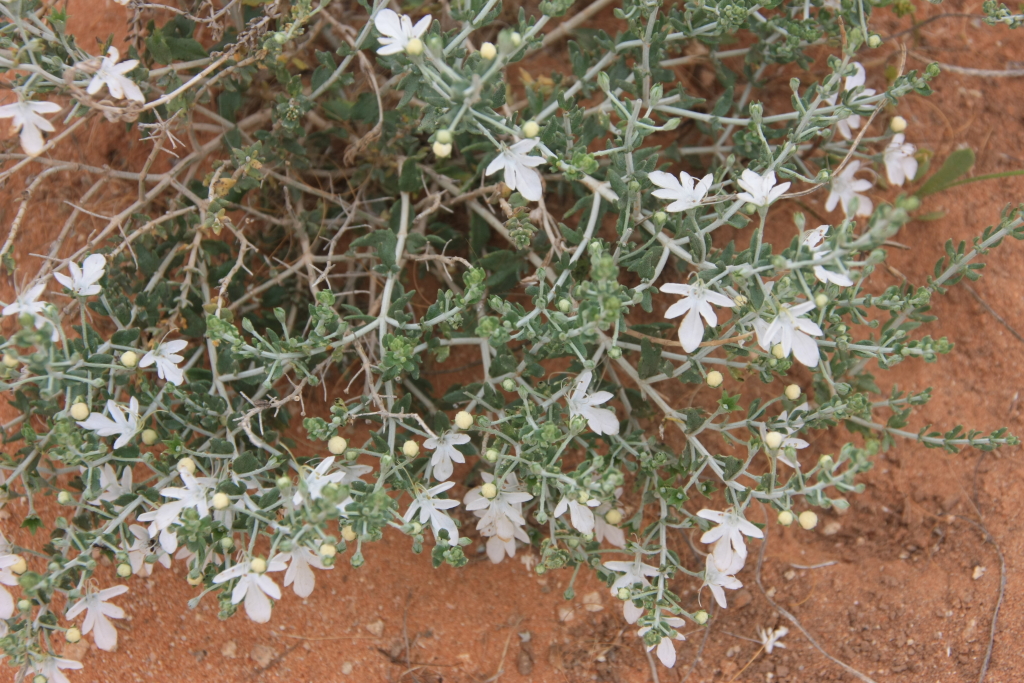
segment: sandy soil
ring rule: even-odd
[[[407,539],[390,533],[384,542],[365,547],[366,565],[358,571],[341,562],[333,571],[317,574],[317,589],[307,601],[288,595],[276,608],[270,625],[260,626],[240,617],[221,623],[212,599],[191,611],[185,603],[195,595],[179,565],[131,583],[132,591],[119,601],[130,615],[120,626],[119,652],[107,653],[78,646],[86,670],[73,676],[73,682],[138,681],[485,681],[609,681],[652,681],[648,659],[605,587],[587,578],[577,582],[574,601],[563,600],[569,572],[538,577],[517,559],[495,567],[469,547],[474,560],[463,570],[431,569],[428,557],[412,555]],[[954,456],[906,443],[881,458],[845,516],[825,515],[814,533],[772,525],[760,583],[777,604],[792,613],[824,650],[875,680],[908,683],[977,680],[987,651],[1002,574],[1006,582],[987,682],[1010,683],[1024,679],[1024,658],[1013,634],[1024,629],[1022,518],[1014,506],[1024,492],[1020,454],[1009,450],[983,456],[972,450]],[[926,333],[951,338],[957,348],[938,364],[906,363],[879,379],[906,389],[939,388],[912,428],[931,423],[945,430],[958,423],[988,430],[1004,425],[1024,433],[1019,402],[1024,348],[1024,312],[1018,275],[1024,268],[1024,247],[1010,242],[990,255],[983,279],[935,301],[939,320]],[[658,669],[660,681],[841,681],[855,678],[824,656],[780,614],[758,586],[751,562],[728,610],[714,615],[711,639],[696,631],[680,646],[677,670]],[[974,175],[1024,168],[1024,93],[1018,80],[946,73],[938,81],[933,98],[911,97],[901,112],[909,121],[908,139],[942,157],[965,144],[978,153]],[[932,198],[927,208],[945,213],[942,219],[910,223],[896,239],[914,251],[892,250],[891,271],[876,276],[881,285],[925,282],[947,239],[970,239],[1023,194],[1024,178],[973,183]],[[912,68],[925,65],[917,57],[970,68],[999,70],[1024,66],[1024,32],[988,27],[975,18],[945,17],[900,37],[871,54],[865,64],[877,80],[883,65],[897,63],[897,42],[906,41]],[[45,209],[18,240],[19,259],[41,251],[69,210],[61,202],[80,194],[79,179],[70,178],[42,189]],[[106,1],[70,0],[71,28],[83,43],[111,32],[122,42],[124,9]],[[92,163],[131,164],[138,151],[121,146],[117,124],[101,124],[65,147]],[[785,649],[757,656],[756,626],[790,626]],[[980,13],[981,0],[921,6],[918,20],[944,12]],[[9,225],[22,185],[13,181],[0,208],[0,224]],[[910,28],[912,20],[887,14],[879,28],[885,36]],[[813,445],[820,452],[835,451],[843,436],[831,433]],[[824,216],[820,195],[807,208]],[[679,589],[695,604],[699,595],[680,584]],[[0,681],[12,680],[11,669],[0,668]]]

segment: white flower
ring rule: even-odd
[[[647,647],[648,652],[657,647],[657,655],[662,664],[668,668],[672,668],[676,662],[676,653],[673,640],[680,641],[685,641],[685,636],[677,632],[673,637],[662,637],[657,646],[653,645]],[[675,629],[683,627],[686,623],[683,619],[676,617],[666,617],[662,621]],[[641,638],[652,628],[648,626],[639,629],[638,634]]]
[[[589,428],[598,435],[606,434],[610,435],[619,434],[619,423],[613,410],[595,407],[605,403],[613,398],[613,394],[606,391],[598,391],[592,394],[587,394],[594,375],[590,370],[586,370],[578,376],[576,387],[567,402],[571,418],[581,414],[587,421]]]
[[[788,182],[777,185],[775,171],[767,171],[764,175],[760,175],[746,168],[742,173],[738,183],[745,192],[738,193],[737,198],[759,206],[765,207],[771,204],[789,189],[792,183]]]
[[[133,524],[129,526],[129,530],[136,539],[128,551],[129,562],[134,575],[146,577],[152,574],[155,563],[146,562],[146,558],[150,555],[156,555],[158,560],[164,567],[169,569],[171,565],[171,556],[161,547],[156,538],[152,537],[147,529],[140,525]]]
[[[448,533],[448,545],[453,546],[458,545],[458,529],[454,521],[446,514],[440,511],[458,507],[459,501],[447,498],[439,498],[439,494],[452,488],[456,482],[445,482],[428,489],[419,489],[413,501],[403,517],[404,521],[408,523],[418,514],[420,524],[430,523],[435,539],[438,539],[439,530],[445,529]]]
[[[310,498],[314,501],[322,496],[322,490],[331,483],[342,485],[356,480],[363,474],[373,470],[367,465],[354,465],[350,467],[338,467],[334,472],[328,473],[336,459],[333,455],[320,462],[317,467],[309,471],[304,482]],[[293,496],[293,505],[299,505],[304,499],[304,495],[300,487]]]
[[[147,367],[156,364],[159,377],[177,386],[181,385],[184,380],[183,371],[176,366],[185,359],[177,353],[187,347],[188,343],[185,339],[161,342],[155,349],[148,351],[138,363],[139,367]]]
[[[238,578],[239,580],[232,590],[231,599],[232,604],[237,604],[244,599],[246,613],[249,619],[257,623],[267,623],[271,615],[271,604],[269,598],[281,599],[281,590],[266,572],[286,570],[286,564],[280,560],[280,556],[275,556],[266,566],[265,573],[259,573],[252,570],[251,562],[239,563],[215,576],[212,582],[219,584]]]
[[[74,263],[69,263],[70,277],[59,273],[53,273],[56,280],[75,294],[81,296],[88,296],[99,294],[103,288],[97,284],[104,274],[106,261],[103,254],[93,254],[86,258],[81,267]]]
[[[469,435],[450,431],[437,436],[433,436],[424,441],[423,446],[428,449],[434,450],[431,460],[433,471],[433,476],[439,481],[447,480],[451,475],[454,469],[453,462],[465,463],[465,456],[454,447],[470,442]]]
[[[525,520],[522,514],[522,504],[533,498],[531,494],[522,491],[514,473],[508,473],[498,489],[497,495],[491,500],[481,494],[481,486],[469,490],[463,502],[466,508],[480,518],[476,527],[483,536],[490,537],[486,545],[488,557],[495,564],[500,563],[505,556],[514,557],[516,550],[515,539],[528,543],[529,537],[523,528]],[[485,483],[494,483],[494,476],[488,473],[481,473]]]
[[[51,326],[51,339],[56,342],[59,338],[59,334],[56,328],[48,318],[43,314],[48,304],[38,300],[45,289],[45,284],[38,284],[21,293],[14,302],[4,307],[2,311],[3,316],[27,314],[33,316],[35,329],[40,330],[47,326]]]
[[[784,449],[791,448],[798,450],[807,448],[810,444],[804,440],[790,435],[798,431],[804,426],[804,419],[797,419],[790,421],[788,411],[783,411],[780,415],[778,419],[786,425],[780,428],[786,435],[778,449],[777,458],[784,463],[795,469],[799,469],[799,460],[790,458],[786,453]],[[809,403],[806,402],[794,408],[794,413],[799,411],[801,412],[810,411]]]
[[[290,553],[283,553],[275,556],[275,561],[288,563],[288,568],[284,577],[284,587],[294,584],[292,589],[296,595],[303,598],[308,597],[315,588],[315,576],[311,566],[321,570],[330,570],[334,567],[324,565],[319,555],[305,546],[298,546]]]
[[[561,516],[568,510],[570,513],[570,520],[573,527],[583,534],[588,534],[593,532],[595,524],[594,513],[590,508],[600,506],[600,500],[593,498],[588,498],[586,503],[580,503],[578,499],[564,496],[557,505],[553,513],[556,518]]]
[[[782,626],[775,629],[768,629],[758,626],[757,629],[759,640],[768,654],[771,654],[774,648],[781,648],[785,649],[786,645],[780,642],[781,638],[787,635],[789,631],[787,627]]]
[[[887,177],[891,184],[902,186],[906,181],[915,179],[918,168],[918,163],[915,157],[916,147],[912,144],[905,142],[905,137],[903,133],[899,133],[894,136],[884,152],[884,161]]]
[[[763,321],[755,320],[755,328],[758,333],[758,342],[762,349],[769,351],[776,342],[782,345],[783,357],[788,357],[791,351],[798,361],[808,367],[816,367],[820,358],[817,344],[812,337],[824,335],[818,324],[802,316],[816,307],[812,300],[792,307],[785,304],[780,305],[780,312],[770,325],[765,326]]]
[[[851,114],[850,116],[837,122],[837,129],[843,138],[848,140],[853,138],[852,130],[860,128],[862,118],[857,114]],[[851,65],[855,68],[855,73],[845,78],[844,91],[851,91],[864,85],[866,81],[866,72],[862,64],[855,62]],[[874,95],[876,91],[872,89],[863,89],[852,96],[849,104],[855,104],[859,101]],[[835,105],[838,98],[838,93],[824,99],[830,105]]]
[[[93,76],[87,88],[87,94],[94,95],[106,85],[108,91],[114,99],[127,99],[141,103],[145,103],[145,99],[138,85],[124,75],[136,68],[139,60],[129,60],[118,64],[120,57],[119,51],[111,45],[98,70]]]
[[[95,432],[102,437],[119,435],[113,446],[115,450],[129,444],[139,429],[139,403],[135,397],[131,397],[127,413],[120,408],[113,400],[107,400],[106,408],[113,420],[96,412],[91,413],[85,421],[77,422],[78,426]]]
[[[653,191],[653,196],[674,201],[664,209],[669,212],[682,212],[698,206],[707,194],[712,184],[713,174],[707,174],[698,181],[685,172],[679,172],[678,181],[674,175],[660,171],[652,171],[648,176],[652,183],[662,189]]]
[[[18,586],[18,577],[9,569],[21,559],[18,555],[10,553],[10,547],[4,536],[0,532],[0,584],[8,586]],[[15,605],[12,595],[4,588],[0,587],[0,619],[8,619],[13,615]]]
[[[717,525],[702,535],[701,542],[709,544],[714,543],[712,554],[716,568],[725,574],[735,574],[743,567],[747,554],[744,535],[756,538],[763,538],[763,532],[757,527],[743,518],[741,514],[732,509],[725,512],[704,509],[697,513],[698,517],[715,522]]]
[[[70,679],[62,672],[63,669],[78,670],[83,668],[83,665],[77,661],[50,656],[45,656],[41,660],[32,663],[31,669],[34,674],[45,676],[47,683],[70,683]]]
[[[868,180],[855,178],[855,173],[859,170],[861,162],[858,160],[850,162],[846,168],[838,175],[834,177],[831,184],[830,193],[826,201],[825,209],[830,212],[835,210],[837,204],[841,204],[844,214],[849,217],[849,205],[856,196],[858,202],[856,216],[870,216],[873,208],[872,200],[860,193],[872,188],[873,184]]]
[[[375,27],[382,37],[377,40],[381,44],[376,53],[382,55],[389,55],[401,53],[412,39],[420,39],[430,26],[431,22],[431,15],[425,15],[414,26],[409,15],[399,15],[391,9],[382,9],[375,18],[374,23]]]
[[[16,103],[0,106],[0,118],[12,118],[11,127],[12,132],[20,131],[20,141],[23,151],[30,156],[36,156],[42,152],[44,145],[43,137],[41,131],[53,132],[55,129],[51,123],[39,114],[54,113],[60,111],[62,107],[55,103],[43,101],[29,101],[20,99]]]
[[[116,647],[117,641],[117,630],[108,618],[119,619],[124,618],[124,611],[119,607],[108,602],[111,599],[127,592],[129,587],[122,585],[118,585],[96,592],[89,593],[72,606],[66,613],[66,618],[70,620],[78,616],[83,611],[87,611],[81,631],[84,635],[94,630],[94,642],[99,649],[110,651]]]
[[[829,227],[828,225],[822,225],[817,228],[808,232],[803,240],[803,244],[809,248],[816,258],[823,258],[827,257],[831,250],[821,248]],[[854,283],[847,275],[827,270],[822,265],[815,265],[812,270],[818,280],[825,283],[831,282],[840,286],[850,286]]]
[[[160,530],[160,545],[168,553],[174,553],[178,544],[176,532],[170,530],[171,525],[180,524],[180,514],[189,508],[195,508],[202,519],[209,515],[208,493],[217,482],[211,478],[198,478],[186,471],[180,471],[180,475],[186,487],[166,487],[160,491],[163,496],[176,499],[164,504],[158,508],[138,516],[139,521],[152,522],[149,529],[151,537]]]
[[[735,590],[741,588],[743,584],[733,576],[720,572],[717,568],[712,554],[709,554],[706,559],[706,564],[704,581],[703,585],[709,587],[717,603],[723,608],[727,608],[727,603],[724,588]]]
[[[641,562],[641,556],[638,554],[633,561],[616,561],[606,562],[602,565],[610,571],[624,574],[615,580],[611,587],[612,595],[617,596],[620,589],[624,588],[630,589],[637,584],[647,588],[650,584],[646,577],[653,577],[659,574],[657,568]],[[623,607],[624,616],[627,622],[631,624],[636,622],[643,613],[643,608],[634,606],[632,600],[623,600]]]
[[[717,325],[717,316],[711,304],[730,308],[736,305],[729,297],[706,288],[699,280],[697,285],[680,284],[672,283],[661,286],[660,291],[664,293],[681,295],[685,298],[673,304],[665,313],[665,318],[672,319],[686,314],[679,328],[679,339],[685,351],[689,353],[698,348],[704,336],[704,327],[701,317],[711,326]]]
[[[517,142],[509,147],[503,147],[500,154],[486,166],[485,175],[489,176],[504,168],[504,182],[510,190],[517,191],[526,199],[530,201],[537,201],[541,199],[542,193],[541,174],[533,168],[545,163],[544,157],[528,155],[540,142],[536,139],[527,139]]]
[[[100,471],[100,479],[101,493],[96,500],[112,502],[123,495],[131,493],[133,484],[133,472],[131,466],[125,467],[119,482],[116,476],[116,472],[110,464],[105,464]]]

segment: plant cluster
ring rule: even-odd
[[[1024,221],[1015,209],[969,244],[951,245],[926,284],[884,286],[872,281],[892,240],[930,194],[954,182],[965,166],[958,155],[922,184],[930,159],[895,108],[906,95],[928,95],[938,67],[907,72],[898,50],[870,30],[871,16],[888,0],[624,0],[614,7],[614,30],[586,29],[571,0],[543,0],[536,11],[504,9],[498,0],[463,0],[398,12],[379,0],[124,2],[133,29],[128,45],[87,52],[66,31],[63,11],[32,0],[0,3],[0,65],[11,93],[0,111],[20,133],[0,178],[25,177],[26,191],[0,255],[20,290],[3,309],[11,334],[0,339],[0,386],[19,415],[2,426],[4,500],[41,543],[0,548],[1,643],[5,657],[24,674],[60,683],[79,663],[60,657],[60,642],[91,636],[102,650],[117,645],[118,599],[138,578],[182,562],[199,600],[216,600],[225,619],[242,607],[250,620],[267,622],[285,587],[308,597],[321,570],[373,562],[369,545],[391,527],[438,565],[463,566],[475,537],[495,564],[527,550],[537,572],[587,568],[607,583],[647,648],[672,667],[685,624],[706,625],[712,600],[724,609],[765,521],[813,529],[818,508],[846,509],[874,455],[904,438],[951,451],[1018,443],[1007,432],[908,430],[912,410],[931,394],[880,390],[872,373],[908,360],[932,362],[952,348],[948,341],[918,334],[934,296],[964,277],[980,277],[978,258],[1008,237],[1024,239]],[[12,256],[38,187],[72,173],[88,185],[34,276]],[[147,152],[117,170],[61,160],[59,141],[101,117],[124,124]],[[841,425],[850,438],[836,453],[817,453],[808,435]],[[540,73],[532,60],[567,41],[568,72]],[[822,194],[829,222],[818,226],[792,207],[812,192]],[[678,586],[706,586],[705,610],[687,611]],[[708,553],[699,567],[678,551],[695,530]],[[891,54],[886,72],[868,73],[859,53]],[[114,211],[87,209],[110,194],[121,198]],[[1016,20],[993,5],[992,20]],[[762,637],[777,646],[783,628]]]

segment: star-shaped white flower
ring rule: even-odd
[[[697,512],[698,517],[715,522],[717,525],[703,534],[700,540],[704,543],[714,544],[712,554],[716,568],[726,574],[735,574],[743,567],[747,554],[744,535],[754,538],[763,538],[763,532],[733,509],[724,512],[706,509]]]
[[[155,564],[145,561],[151,555],[155,555],[160,564],[169,569],[171,565],[171,556],[161,546],[156,538],[150,536],[149,531],[141,525],[133,524],[128,527],[135,540],[127,552],[133,575],[147,577],[151,575]]]
[[[186,471],[181,471],[180,475],[186,487],[166,487],[160,491],[162,495],[176,500],[168,502],[155,509],[138,516],[139,521],[151,522],[149,532],[152,537],[160,530],[160,545],[168,553],[174,553],[178,543],[175,531],[170,530],[171,525],[180,524],[180,514],[189,508],[195,509],[202,519],[209,515],[208,494],[216,484],[216,479],[204,477],[198,478]]]
[[[826,258],[831,251],[822,247],[829,225],[823,225],[808,232],[802,243],[809,248],[816,257]],[[852,286],[853,282],[847,275],[827,270],[821,264],[813,266],[813,272],[818,280],[825,283],[831,282],[839,286]]]
[[[362,465],[355,465],[348,467],[339,466],[332,472],[330,471],[335,461],[335,456],[330,456],[319,463],[316,468],[309,471],[304,481],[305,487],[311,500],[316,500],[320,498],[325,487],[333,482],[340,485],[356,481],[361,475],[373,470],[370,466]],[[301,485],[293,496],[293,505],[299,505],[304,499],[304,494]]]
[[[305,546],[299,546],[289,553],[283,553],[274,557],[276,561],[289,563],[284,578],[284,586],[293,585],[293,591],[298,597],[307,598],[315,588],[315,575],[311,568],[316,568],[320,570],[332,570],[333,566],[324,565],[319,555]]]
[[[514,473],[509,473],[504,478],[494,498],[488,499],[482,495],[480,486],[469,490],[463,502],[466,508],[480,518],[476,528],[484,537],[489,537],[486,547],[488,558],[495,564],[500,563],[506,555],[514,558],[516,551],[516,539],[529,544],[529,537],[523,528],[525,520],[522,514],[522,504],[531,499],[532,495],[522,490]],[[485,483],[495,482],[494,476],[488,473],[481,473]]]
[[[588,534],[593,532],[595,525],[594,513],[590,508],[600,506],[600,501],[595,498],[588,498],[584,504],[577,499],[564,495],[555,508],[553,513],[556,518],[561,517],[566,511],[570,511],[570,521],[573,527],[582,534]]]
[[[682,212],[699,206],[707,194],[712,184],[713,174],[707,174],[698,181],[685,172],[680,172],[678,178],[671,174],[660,171],[652,171],[648,176],[652,183],[662,189],[653,191],[653,196],[663,199],[674,200],[664,209],[669,212]]]
[[[265,623],[269,621],[272,612],[270,597],[278,601],[281,597],[280,588],[266,573],[286,570],[286,564],[277,556],[265,564],[265,572],[257,572],[253,570],[251,561],[240,563],[216,575],[212,581],[217,585],[237,578],[238,580],[232,591],[231,598],[232,604],[237,604],[244,599],[246,613],[249,619],[257,623]]]
[[[777,184],[775,171],[768,171],[764,174],[760,175],[749,169],[744,169],[737,184],[745,191],[738,194],[737,198],[758,206],[765,207],[771,204],[789,189],[792,183],[788,182]]]
[[[187,347],[188,342],[184,340],[173,340],[160,343],[152,350],[147,352],[139,362],[139,367],[147,367],[156,364],[159,377],[177,386],[181,385],[184,380],[183,370],[177,367],[185,358],[177,353]]]
[[[504,168],[504,183],[510,190],[517,191],[526,199],[530,201],[539,201],[542,196],[541,174],[534,168],[545,163],[545,158],[528,154],[540,143],[537,139],[526,139],[515,143],[509,147],[504,147],[496,158],[492,160],[486,168],[485,175],[489,176]]]
[[[89,593],[73,605],[66,613],[66,619],[75,619],[81,612],[86,611],[86,615],[81,631],[84,635],[94,630],[94,642],[99,649],[110,651],[116,647],[117,639],[117,630],[108,618],[119,619],[124,618],[124,611],[119,607],[108,602],[113,598],[127,592],[129,587],[122,585],[118,585],[96,592]]]
[[[658,575],[658,569],[641,561],[641,557],[638,553],[633,561],[616,561],[606,562],[602,565],[610,571],[623,574],[614,581],[611,587],[612,595],[617,596],[620,589],[625,588],[631,590],[638,583],[642,588],[651,585],[646,577],[653,577]],[[634,606],[632,600],[623,600],[623,610],[626,621],[631,624],[635,623],[643,613],[643,608]]]
[[[125,467],[119,482],[114,469],[110,464],[105,464],[100,471],[100,479],[101,493],[96,500],[112,502],[123,495],[132,493],[133,479],[133,472],[131,466]]]
[[[651,645],[646,648],[648,652],[657,647],[657,655],[662,664],[668,668],[673,668],[676,661],[676,651],[673,641],[685,641],[685,636],[677,631],[673,637],[662,637],[657,645]],[[668,617],[661,620],[674,629],[682,628],[686,623],[683,619],[676,617]],[[652,627],[649,626],[638,629],[638,636],[643,637]]]
[[[419,524],[425,524],[429,522],[436,540],[440,541],[438,534],[443,528],[448,534],[448,545],[453,546],[457,545],[459,536],[457,527],[453,519],[441,511],[450,509],[458,506],[459,500],[447,498],[440,498],[439,494],[452,488],[456,482],[445,482],[428,489],[424,489],[419,487],[414,499],[402,519],[408,524],[418,514]]]
[[[468,443],[470,439],[469,435],[453,431],[449,431],[437,436],[432,436],[423,442],[424,449],[434,450],[431,460],[433,477],[439,481],[445,481],[451,476],[454,468],[453,462],[464,463],[466,458],[455,446]]]
[[[120,63],[120,54],[117,48],[111,46],[108,50],[107,54],[102,60],[101,65],[90,81],[86,91],[90,95],[95,95],[105,86],[112,97],[116,99],[128,99],[140,103],[145,103],[145,98],[137,84],[124,75],[137,67],[139,60],[129,60]]]
[[[802,316],[815,308],[813,300],[793,306],[782,304],[779,313],[771,323],[766,325],[763,320],[757,319],[754,323],[759,345],[766,351],[770,351],[774,344],[781,344],[784,357],[788,357],[791,351],[798,361],[808,367],[816,367],[820,358],[817,344],[812,337],[825,334],[817,324]]]
[[[35,329],[42,330],[47,326],[51,326],[51,340],[56,341],[60,338],[55,326],[44,314],[48,303],[38,300],[45,290],[45,284],[38,284],[19,294],[13,303],[9,304],[2,309],[2,316],[19,315],[29,315],[33,317]]]
[[[581,414],[587,421],[589,428],[598,435],[613,435],[619,433],[619,423],[613,410],[597,407],[607,402],[613,398],[613,394],[606,391],[598,391],[591,394],[587,394],[593,378],[592,371],[586,370],[578,376],[576,385],[572,394],[567,401],[571,418]]]
[[[804,440],[790,435],[799,431],[804,425],[804,420],[801,418],[790,420],[788,411],[782,411],[778,418],[784,425],[779,429],[785,436],[777,452],[777,458],[782,462],[795,469],[800,470],[799,460],[788,456],[785,449],[792,448],[798,451],[807,448],[810,444]],[[794,408],[794,413],[810,411],[809,403],[805,402]]]
[[[98,283],[104,274],[106,261],[103,254],[93,254],[86,258],[81,267],[73,262],[69,263],[70,276],[59,273],[54,273],[55,279],[78,296],[88,296],[99,294],[103,289]]]
[[[714,558],[712,554],[708,554],[706,561],[706,566],[703,586],[708,586],[717,603],[723,608],[727,608],[727,602],[724,589],[735,590],[741,588],[743,584],[734,576],[729,575],[719,571],[716,566]]]
[[[115,450],[129,444],[139,429],[139,403],[135,397],[131,397],[127,412],[123,411],[113,400],[108,400],[106,406],[111,418],[95,412],[91,413],[85,421],[77,422],[78,426],[95,432],[102,437],[119,435],[113,446]]]
[[[0,106],[0,118],[12,118],[11,127],[12,132],[20,132],[20,141],[23,151],[30,156],[36,156],[42,152],[44,145],[44,141],[41,131],[52,132],[56,129],[49,121],[40,115],[59,112],[62,107],[55,103],[43,101],[20,100],[16,103]]]
[[[430,27],[431,21],[431,15],[424,15],[414,26],[409,15],[400,15],[390,9],[385,8],[378,13],[374,21],[374,26],[381,35],[378,41],[381,45],[377,50],[377,54],[386,56],[403,52],[411,39],[420,39]]]
[[[30,667],[33,674],[45,676],[47,683],[71,683],[69,678],[64,674],[62,670],[79,670],[83,668],[83,664],[75,660],[65,659],[47,655],[39,660],[33,662]]]
[[[917,148],[912,144],[905,142],[905,137],[903,133],[897,133],[892,139],[884,152],[884,163],[888,180],[891,184],[901,186],[907,181],[915,179],[918,169],[918,162],[914,155]]]
[[[660,287],[661,293],[676,294],[685,297],[668,308],[664,316],[669,320],[686,314],[679,327],[679,339],[685,351],[689,353],[698,348],[703,338],[704,332],[703,318],[709,326],[717,326],[717,316],[711,304],[730,308],[736,305],[729,297],[706,288],[699,280],[697,285],[670,283]]]
[[[873,203],[871,199],[861,193],[872,188],[873,184],[870,180],[856,178],[855,175],[860,168],[861,161],[851,161],[843,171],[832,179],[830,191],[825,207],[828,212],[835,211],[836,205],[840,203],[845,216],[850,217],[849,205],[856,196],[858,202],[856,212],[856,216],[870,216],[873,208]]]
[[[861,63],[855,62],[851,65],[856,69],[854,73],[846,77],[844,85],[844,91],[852,91],[866,84],[866,71]],[[849,140],[853,137],[852,131],[861,128],[861,116],[857,114],[852,114],[848,117],[837,121],[837,129],[843,138]],[[850,101],[851,104],[855,104],[859,101],[874,95],[876,91],[872,89],[863,89],[858,92],[854,93]],[[824,99],[828,104],[835,105],[838,98],[838,93]]]
[[[787,635],[789,631],[787,627],[782,626],[775,629],[768,629],[758,626],[757,629],[759,640],[768,654],[771,654],[774,648],[780,648],[785,649],[786,645],[780,642],[781,638]]]

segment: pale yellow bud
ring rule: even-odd
[[[330,438],[327,445],[330,453],[334,455],[340,455],[344,453],[347,448],[347,441],[342,437],[337,435]]]
[[[491,463],[496,462],[500,454],[496,449],[491,448],[486,450],[484,454],[484,459]]]
[[[357,535],[351,526],[346,526],[341,529],[341,534],[343,538],[346,542],[351,542],[357,539]]]
[[[19,575],[24,573],[27,569],[27,562],[23,557],[15,555],[17,559],[13,564],[9,566],[10,570],[15,574]]]
[[[781,344],[776,344],[771,348],[771,353],[775,358],[780,359],[785,358],[785,353],[783,348]]]
[[[815,297],[814,301],[816,306],[822,308],[827,304],[829,300],[827,295],[823,293],[818,293]]]
[[[218,492],[214,494],[212,501],[213,507],[217,510],[222,510],[227,508],[231,503],[230,497],[225,492]]]
[[[578,495],[577,499],[580,504],[586,504],[590,499],[589,493],[586,491],[581,491]]]
[[[9,353],[4,353],[2,360],[3,365],[8,368],[15,368],[20,363],[19,359],[15,356]]]
[[[464,430],[470,428],[473,424],[473,419],[471,414],[466,411],[459,411],[455,417],[455,423],[458,428]]]
[[[621,587],[617,592],[617,596],[619,599],[624,601],[630,599],[630,590],[625,587]]]
[[[724,378],[721,372],[717,371],[712,371],[707,374],[706,381],[707,385],[712,388],[716,388],[722,385]]]
[[[193,474],[196,470],[196,463],[189,457],[185,457],[177,462],[176,467],[179,472]]]
[[[320,545],[319,550],[320,556],[327,558],[331,558],[335,557],[337,553],[337,549],[335,545],[326,543]]]
[[[493,483],[489,482],[484,484],[481,488],[481,495],[485,498],[491,500],[497,496],[498,492],[497,486]]]
[[[908,122],[903,116],[897,116],[892,119],[890,123],[890,127],[893,132],[898,133],[905,131],[908,126]]]
[[[117,565],[116,571],[117,575],[122,578],[127,578],[132,575],[132,567],[127,563],[121,563]]]
[[[437,132],[435,137],[437,142],[444,144],[450,144],[453,142],[453,138],[452,134],[449,130],[445,129]]]
[[[407,440],[402,447],[402,453],[407,457],[411,458],[415,457],[419,454],[420,448],[419,444],[415,441],[411,440]]]
[[[774,450],[778,449],[782,445],[784,438],[780,432],[772,431],[773,432],[768,432],[765,438],[765,444],[769,449]]]
[[[799,525],[806,530],[810,530],[816,527],[818,520],[817,514],[810,510],[800,513],[798,519]]]
[[[613,509],[608,511],[605,515],[605,521],[612,525],[617,525],[621,523],[623,516],[621,512],[617,509]]]
[[[159,437],[158,433],[152,429],[144,429],[141,435],[142,440],[145,445],[150,446],[156,443]]]
[[[783,510],[778,515],[778,522],[782,525],[787,527],[791,525],[796,520],[792,512],[787,510]]]
[[[71,406],[70,414],[73,419],[77,421],[85,421],[89,416],[91,411],[88,405],[82,402],[77,402]]]
[[[136,366],[138,362],[138,355],[133,351],[125,351],[120,357],[120,361],[125,367],[132,368]]]
[[[187,582],[192,586],[197,586],[201,584],[203,580],[201,576],[194,577],[190,575],[187,578]]]
[[[250,568],[253,572],[258,573],[263,573],[267,570],[267,565],[266,560],[258,557],[254,558],[250,561]]]
[[[484,42],[480,49],[480,54],[485,60],[490,61],[494,59],[497,55],[497,49],[495,45],[489,42]]]
[[[449,143],[443,143],[439,141],[435,141],[432,146],[433,152],[437,158],[446,158],[450,157],[452,150],[452,145]]]
[[[414,37],[408,41],[405,48],[405,52],[409,55],[413,56],[417,56],[422,54],[424,50],[423,42],[418,38]]]
[[[534,138],[538,136],[540,132],[540,125],[535,121],[531,120],[526,122],[522,127],[522,131],[525,137],[530,138]]]
[[[67,630],[65,634],[65,638],[68,643],[76,643],[80,641],[82,637],[80,630],[76,627],[72,627]]]
[[[513,46],[518,47],[522,42],[522,35],[518,32],[513,32],[510,36],[510,40]]]
[[[694,621],[699,625],[703,625],[707,623],[709,619],[709,613],[703,610],[701,610],[693,614]]]
[[[785,394],[786,398],[792,401],[797,400],[800,396],[802,392],[800,387],[795,384],[790,384],[785,389]]]

